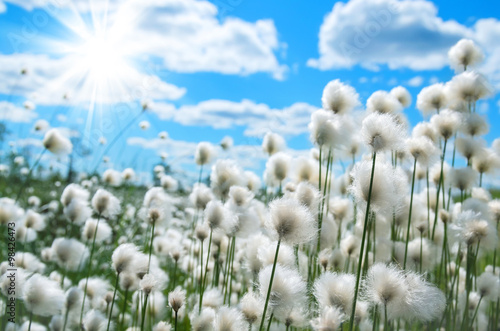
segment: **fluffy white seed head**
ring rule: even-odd
[[[58,264],[63,268],[70,271],[75,271],[79,269],[84,264],[89,253],[85,245],[74,239],[58,238],[53,241],[52,248],[53,256]]]
[[[405,281],[404,276],[400,270],[393,266],[387,266],[381,263],[376,263],[369,270],[364,285],[364,293],[368,301],[376,305],[378,305],[381,310],[387,309],[388,314],[398,310],[401,305],[403,304],[408,293],[408,287]]]
[[[440,110],[446,108],[448,104],[448,99],[447,90],[444,84],[440,83],[436,83],[427,87],[424,87],[418,95],[417,98],[417,108],[421,111],[423,115],[427,116],[432,114],[436,112],[440,113]]]
[[[55,315],[61,312],[64,304],[65,296],[58,283],[46,277],[39,274],[35,274],[26,281],[23,291],[23,298],[26,309],[36,315],[47,316]]]
[[[269,159],[266,164],[266,169],[267,173],[272,179],[272,181],[281,182],[288,176],[290,165],[291,159],[289,155],[283,152],[279,152],[272,155]]]
[[[405,135],[403,127],[396,122],[394,116],[389,114],[371,113],[362,122],[361,134],[366,145],[370,146],[373,152],[377,152],[385,150],[398,150],[401,148]]]
[[[115,271],[119,274],[125,271],[135,272],[137,270],[133,270],[135,260],[137,256],[138,252],[137,248],[134,244],[126,243],[122,244],[115,249],[112,255],[112,265]]]
[[[458,113],[448,109],[445,109],[438,114],[432,116],[430,122],[434,127],[438,134],[446,140],[450,139],[457,131],[460,126],[462,121],[461,119],[461,115]]]
[[[284,267],[278,264],[277,263],[269,301],[269,310],[271,311],[288,309],[298,305],[306,299],[306,284],[296,270]],[[267,295],[273,265],[269,265],[260,271],[259,276],[259,287],[261,296],[265,298]]]
[[[403,106],[397,98],[393,95],[385,91],[376,91],[368,98],[367,103],[367,111],[370,112],[384,114],[393,114],[402,110]]]
[[[98,189],[94,195],[91,202],[93,208],[96,213],[100,215],[109,219],[114,219],[120,211],[120,203],[119,199],[109,192],[103,189]]]
[[[211,144],[207,142],[200,142],[197,146],[195,153],[195,160],[196,164],[200,165],[204,165],[207,164],[211,162],[215,155],[215,149],[212,144]]]
[[[243,180],[243,172],[241,168],[232,160],[218,160],[212,167],[212,171],[210,177],[210,183],[213,193],[220,198],[225,200],[227,197],[231,186],[236,185],[241,185]]]
[[[122,174],[119,172],[113,169],[108,169],[103,173],[102,177],[102,181],[108,185],[115,187],[117,187],[121,185],[122,179]]]
[[[270,132],[269,132],[264,136],[263,140],[262,147],[265,153],[266,153],[270,156],[278,152],[283,150],[286,146],[286,144],[284,138],[278,134]]]
[[[409,93],[407,89],[402,86],[398,86],[393,88],[390,92],[390,94],[396,98],[401,104],[402,106],[406,108],[407,107],[411,104],[412,100],[411,94]]]
[[[306,243],[315,238],[317,234],[317,228],[315,220],[312,214],[307,207],[300,204],[297,200],[290,198],[283,198],[272,201],[269,206],[270,210],[270,216],[266,225],[267,228],[282,241],[292,245]]]
[[[214,331],[238,331],[246,329],[246,325],[244,321],[244,317],[242,313],[238,309],[224,306],[225,307],[221,307],[217,313],[214,323]]]
[[[478,73],[474,71],[467,71],[455,76],[449,83],[450,98],[454,100],[467,102],[471,107],[470,103],[473,103],[480,99],[486,98],[492,94],[493,89],[485,77]]]
[[[472,40],[468,39],[461,39],[449,50],[448,55],[449,60],[452,68],[456,70],[465,70],[469,67],[477,64],[483,60],[484,56],[482,52],[478,46]]]
[[[351,274],[341,274],[326,272],[317,279],[314,284],[314,294],[320,307],[330,306],[338,309],[348,316],[352,310],[352,301],[354,296],[355,276]]]
[[[464,115],[462,125],[460,129],[465,134],[472,136],[472,137],[486,134],[489,130],[489,125],[485,117],[481,116],[480,114],[474,113],[469,113]]]
[[[251,325],[256,324],[260,320],[262,313],[262,300],[255,292],[249,291],[242,297],[241,302],[241,310],[247,323]]]
[[[62,155],[71,154],[73,146],[70,140],[64,136],[62,134],[59,129],[50,129],[45,135],[43,141],[43,145],[46,149],[55,154]]]
[[[179,310],[184,304],[186,300],[186,294],[185,290],[182,290],[181,287],[177,287],[175,290],[169,293],[168,298],[169,306],[176,312],[180,311]]]
[[[330,111],[336,114],[344,114],[349,112],[356,107],[360,105],[358,92],[356,92],[354,88],[341,82],[337,79],[329,82],[325,87],[323,91],[322,99],[322,105],[323,109]]]
[[[414,137],[407,140],[406,142],[408,150],[410,153],[417,161],[420,165],[427,167],[431,165],[438,160],[439,154],[439,150],[431,140],[424,136],[416,138]]]

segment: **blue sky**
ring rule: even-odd
[[[249,169],[260,170],[265,159],[259,148],[263,133],[270,130],[284,135],[290,148],[302,154],[311,147],[306,126],[311,112],[320,107],[322,90],[330,80],[337,79],[354,86],[363,102],[376,90],[389,90],[398,85],[405,86],[413,96],[413,103],[405,112],[413,126],[423,118],[415,107],[416,96],[422,88],[435,82],[448,82],[455,73],[448,65],[447,50],[461,38],[473,39],[485,52],[485,62],[476,68],[487,76],[496,91],[500,85],[500,47],[496,42],[500,37],[500,22],[493,2],[387,0],[303,1],[222,0],[218,1],[175,0],[67,1],[43,0],[0,0],[0,88],[1,116],[11,133],[6,141],[16,141],[15,149],[21,151],[25,145],[32,154],[38,154],[40,136],[31,130],[35,122],[44,118],[54,127],[64,127],[80,136],[93,153],[77,161],[81,170],[92,170],[104,148],[98,141],[101,136],[110,141],[140,110],[141,102],[147,101],[150,107],[114,147],[109,154],[111,166],[119,170],[134,164],[140,171],[147,171],[159,160],[159,152],[168,152],[170,162],[180,170],[191,170],[192,155],[197,141],[209,141],[216,144],[227,134],[234,138],[236,148],[220,157],[234,157]],[[491,129],[486,139],[490,142],[499,135],[499,97],[495,96],[480,102],[478,109],[489,118]],[[148,120],[152,126],[147,130],[139,130],[138,122]],[[37,106],[34,110],[23,110],[23,104],[28,100]],[[169,132],[168,141],[156,139],[159,131]],[[66,160],[46,160],[64,169]],[[22,68],[29,70],[25,76],[18,75]]]

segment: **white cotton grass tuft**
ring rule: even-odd
[[[488,173],[493,173],[500,168],[500,155],[498,155],[491,150],[487,149],[481,149],[472,159],[472,165],[475,170],[481,174]]]
[[[219,144],[224,151],[226,151],[232,148],[234,144],[234,142],[233,138],[229,136],[225,136],[220,142]]]
[[[270,216],[266,224],[267,229],[269,230],[280,240],[291,245],[296,245],[309,242],[315,238],[317,234],[317,224],[312,214],[306,206],[300,204],[297,200],[290,198],[281,198],[273,201],[269,204]]]
[[[460,168],[453,168],[451,171],[451,185],[457,188],[461,191],[465,191],[470,189],[477,181],[478,174],[475,170],[469,167],[464,167]]]
[[[472,40],[468,39],[462,39],[449,49],[448,56],[452,68],[458,71],[462,71],[481,62],[485,58],[481,50]]]
[[[92,206],[94,210],[97,214],[109,219],[113,219],[119,214],[121,209],[120,207],[120,203],[119,199],[112,194],[106,190],[102,189],[98,189],[94,195],[91,202]]]
[[[392,317],[396,318],[399,317],[408,320],[417,320],[423,322],[429,322],[437,319],[442,316],[443,313],[446,306],[446,299],[444,293],[439,289],[425,280],[423,276],[413,272],[402,273],[407,289],[406,297],[399,307],[394,307]]]
[[[215,318],[215,311],[214,309],[205,307],[201,311],[201,313],[197,315],[191,316],[192,324],[192,330],[195,331],[213,331],[213,325]]]
[[[284,138],[278,134],[270,132],[266,133],[266,134],[263,139],[262,146],[264,152],[270,156],[276,153],[285,149],[286,145]]]
[[[330,148],[334,148],[338,146],[346,143],[346,137],[350,137],[343,128],[341,120],[330,112],[320,109],[311,114],[311,120],[308,126],[310,133],[310,141],[319,146],[325,146]]]
[[[52,248],[53,256],[58,265],[66,270],[71,271],[77,271],[81,266],[85,265],[85,262],[89,254],[87,247],[83,244],[75,239],[57,238],[53,241]]]
[[[210,201],[214,199],[214,196],[211,190],[205,184],[201,183],[200,184],[196,183],[193,188],[190,195],[189,194],[189,198],[194,207],[201,210],[206,208],[206,206]]]
[[[404,108],[409,107],[412,101],[412,99],[411,95],[407,89],[402,86],[398,86],[393,88],[390,92],[390,94],[398,100]]]
[[[312,158],[300,157],[292,161],[293,176],[292,176],[297,183],[304,182],[308,182],[313,183],[317,181],[318,171],[318,164]]]
[[[33,127],[33,131],[37,132],[42,133],[46,132],[50,127],[50,125],[47,120],[41,119],[36,121]]]
[[[375,263],[369,270],[363,285],[363,293],[366,300],[379,307],[380,311],[383,312],[387,308],[387,314],[392,317],[392,314],[399,311],[400,308],[404,303],[408,293],[408,286],[405,281],[405,277],[403,273],[394,266],[387,266],[382,263]]]
[[[234,185],[241,185],[243,177],[243,172],[241,168],[237,165],[235,161],[227,159],[225,160],[218,160],[212,167],[212,171],[210,175],[210,183],[213,193],[220,198],[225,200],[229,193],[230,187]]]
[[[49,316],[59,314],[62,310],[65,300],[65,296],[58,283],[46,277],[39,274],[35,274],[27,280],[23,289],[23,299],[26,309],[35,315],[44,316]]]
[[[254,193],[244,186],[232,186],[229,191],[229,196],[230,200],[229,201],[231,206],[238,209],[239,208],[247,208],[253,199],[254,197]]]
[[[500,281],[497,274],[496,275],[491,272],[486,271],[479,276],[478,276],[476,281],[477,287],[477,291],[481,297],[488,301],[496,301],[500,296]]]
[[[79,200],[88,201],[90,194],[87,190],[80,186],[80,185],[72,183],[65,187],[61,196],[60,200],[63,206],[67,206],[74,200]]]
[[[70,204],[64,207],[63,212],[66,217],[71,223],[76,224],[81,224],[91,216],[92,212],[91,208],[89,206],[87,200],[73,199]]]
[[[141,121],[139,124],[139,127],[143,130],[148,130],[150,127],[150,123],[148,121],[144,120],[145,121]]]
[[[394,114],[402,110],[404,106],[400,102],[394,95],[389,93],[385,91],[376,91],[368,98],[367,103],[367,111],[372,113],[389,114]]]
[[[455,222],[450,225],[450,229],[457,239],[466,245],[470,246],[478,244],[486,250],[490,250],[497,246],[498,240],[497,232],[490,222],[481,218],[481,214],[470,210],[466,210],[457,215]]]
[[[467,135],[474,137],[484,135],[488,133],[489,129],[489,125],[486,118],[476,113],[467,113],[469,114],[464,114],[463,121],[460,131]]]
[[[104,314],[99,311],[100,310],[92,309],[85,314],[85,316],[83,320],[82,327],[87,331],[103,331],[106,327],[107,323],[107,319]]]
[[[341,81],[337,79],[331,81],[325,86],[321,100],[323,109],[330,111],[336,114],[345,114],[351,111],[356,107],[360,105],[358,92],[356,92],[354,88],[341,82]]]
[[[420,122],[413,128],[412,133],[412,137],[416,138],[421,137],[425,137],[432,141],[435,144],[437,144],[439,140],[439,135],[435,127],[428,122]]]
[[[245,330],[246,326],[244,322],[244,317],[240,310],[233,308],[225,306],[219,309],[216,315],[214,322],[214,331],[236,331]]]
[[[467,136],[461,136],[456,138],[455,143],[457,152],[463,156],[467,160],[468,164],[472,158],[482,151],[483,147],[485,149],[486,143],[484,140]]]
[[[321,193],[319,191],[315,186],[309,183],[305,182],[300,182],[297,186],[293,196],[301,205],[308,207],[312,214],[316,214],[319,206]]]
[[[123,272],[135,272],[134,267],[134,263],[138,255],[138,251],[137,247],[133,244],[129,243],[125,243],[117,247],[114,251],[111,258],[112,260],[112,266],[117,274],[121,274]]]
[[[181,287],[178,287],[168,294],[168,298],[169,306],[176,312],[178,312],[184,305],[186,301],[186,294],[185,290],[181,289]]]
[[[130,182],[134,180],[136,176],[135,171],[131,168],[125,168],[121,173],[121,177],[126,183]]]
[[[306,284],[298,272],[294,269],[284,267],[277,263],[271,289],[268,309],[271,313],[277,310],[286,310],[305,302],[307,290]],[[266,297],[269,286],[270,279],[273,266],[269,265],[261,270],[259,274],[259,289],[262,297]]]
[[[314,295],[320,307],[328,306],[338,308],[343,314],[350,315],[352,308],[352,303],[354,295],[354,289],[356,281],[355,275],[350,274],[326,272],[314,281]]]
[[[430,122],[434,127],[440,136],[446,140],[450,139],[458,130],[462,122],[462,118],[460,114],[449,109],[445,109],[438,114],[433,115],[430,120]]]
[[[103,173],[102,177],[102,181],[106,184],[111,186],[116,187],[120,186],[122,182],[122,177],[121,173],[113,169],[108,169]]]
[[[370,146],[373,152],[377,152],[385,150],[399,150],[402,146],[405,135],[403,127],[396,122],[394,116],[389,114],[371,113],[362,122],[361,134],[366,145]]]
[[[318,317],[312,320],[311,323],[313,330],[318,331],[323,331],[338,330],[342,323],[347,317],[337,308],[328,306],[322,308]]]
[[[486,98],[493,93],[493,89],[484,76],[474,71],[467,71],[455,76],[449,83],[449,88],[450,98],[457,101],[462,101],[467,103],[470,108],[472,103],[474,103],[480,99]]]
[[[85,221],[84,227],[82,229],[82,241],[89,243],[93,240],[95,235],[95,243],[101,243],[105,241],[111,237],[112,231],[111,227],[102,219],[97,226],[98,221],[95,219],[90,218]],[[97,233],[95,232],[97,228]]]
[[[215,149],[213,145],[211,143],[207,142],[201,142],[197,145],[195,153],[195,160],[196,164],[201,166],[206,164],[211,163],[215,156]]]
[[[260,320],[262,313],[262,307],[263,303],[261,299],[255,292],[249,291],[242,298],[240,304],[240,308],[247,323],[251,325],[257,324]]]
[[[59,155],[63,155],[70,154],[72,151],[73,146],[70,140],[63,135],[58,129],[50,129],[45,135],[43,141],[43,145],[46,149],[55,154]]]
[[[216,200],[211,200],[207,205],[204,212],[204,220],[208,225],[212,231],[220,229],[225,233],[228,234],[232,233],[235,229],[237,224],[237,219],[233,213],[224,206],[221,202]]]
[[[401,180],[400,174],[394,171],[392,165],[383,160],[376,162],[375,167],[371,194],[370,199],[370,206],[375,211],[381,211],[391,209],[395,206],[399,198],[396,192],[396,183]],[[372,161],[366,160],[356,163],[351,173],[353,180],[351,185],[348,190],[352,193],[358,203],[365,205],[368,199],[370,184],[372,169]]]
[[[266,164],[266,170],[267,174],[271,177],[273,182],[281,183],[287,178],[289,171],[291,160],[290,156],[283,152],[279,152],[272,155],[268,160]]]
[[[408,151],[417,161],[421,166],[427,167],[431,165],[439,159],[439,151],[435,144],[431,140],[424,136],[416,138],[416,137],[409,138],[406,142],[407,147]]]
[[[171,176],[167,175],[163,175],[160,179],[160,184],[165,191],[169,192],[173,192],[177,191],[179,185],[177,180]]]
[[[445,85],[441,83],[437,83],[423,88],[420,92],[417,97],[417,102],[416,107],[421,111],[424,116],[432,115],[434,113],[438,113],[443,109],[447,107],[448,103],[448,97],[447,90]]]

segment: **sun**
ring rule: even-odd
[[[119,77],[125,72],[126,72],[129,65],[126,60],[126,53],[121,51],[121,47],[113,40],[102,35],[92,35],[82,42],[75,50],[75,54],[79,59],[77,63],[81,71],[87,71],[88,79],[96,84],[101,85]]]

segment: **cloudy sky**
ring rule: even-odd
[[[169,162],[180,170],[188,170],[197,141],[208,141],[216,144],[226,135],[234,137],[235,147],[230,153],[220,151],[220,156],[238,158],[246,168],[261,169],[263,156],[259,147],[264,133],[272,131],[285,135],[289,147],[299,154],[310,148],[307,130],[311,112],[320,107],[323,87],[331,80],[338,79],[355,87],[364,103],[373,92],[403,85],[412,93],[414,103],[405,111],[412,125],[423,119],[414,106],[418,92],[427,85],[450,80],[455,73],[449,66],[447,51],[461,38],[473,39],[485,52],[485,62],[477,69],[486,75],[496,89],[500,87],[500,23],[491,1],[456,1],[386,0],[313,1],[216,0],[211,1],[178,0],[0,0],[0,118],[10,130],[6,142],[15,141],[15,149],[37,154],[41,136],[32,131],[36,120],[46,119],[52,127],[63,127],[73,132],[93,154],[76,160],[81,170],[92,171],[105,147],[98,143],[102,136],[110,141],[136,116],[136,121],[109,153],[112,166],[119,170],[132,165],[145,172],[158,161],[160,152],[169,153]],[[489,142],[500,135],[499,97],[495,95],[478,105],[478,111],[488,116],[492,130],[486,137]],[[149,121],[151,126],[147,131],[139,128],[139,121]],[[157,138],[159,131],[166,131],[169,137],[165,141]],[[148,104],[148,110],[141,114],[143,102]]]

